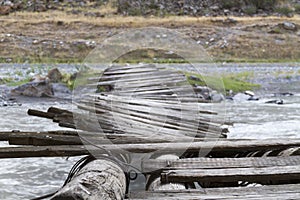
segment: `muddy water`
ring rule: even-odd
[[[226,101],[227,118],[235,122],[234,127],[230,128],[229,138],[251,138],[255,139],[274,138],[300,138],[300,90],[298,90],[300,83],[297,78],[293,78],[293,84],[289,83],[281,82],[273,78],[268,78],[269,83],[275,82],[277,84],[269,84],[270,89],[260,91],[261,99],[256,102],[252,102],[240,101],[242,102]],[[53,192],[59,188],[63,183],[71,167],[80,158],[76,157],[71,159],[63,158],[38,158],[16,159],[0,159],[0,199],[16,200],[27,199]],[[20,107],[0,107],[0,131],[20,130],[25,131],[35,131],[59,130],[63,129],[53,124],[50,120],[33,117],[28,117],[26,113],[28,109],[34,107],[37,109],[45,110],[50,106],[58,106],[64,108],[71,108],[70,102],[64,102],[52,100],[44,102],[32,102],[28,101]],[[283,92],[287,90],[291,90],[291,85],[295,95],[290,97],[272,97],[270,93],[277,92]],[[265,104],[265,101],[279,98],[284,100],[285,105]],[[245,71],[249,68],[231,68],[227,66],[227,73]],[[266,68],[259,68],[258,72],[260,80],[264,80],[262,72],[268,72],[269,66]],[[1,146],[7,146],[7,143],[1,142]],[[299,67],[291,70],[298,71]],[[273,69],[281,70],[279,67]]]

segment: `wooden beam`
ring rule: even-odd
[[[185,189],[185,185],[181,183],[166,183],[164,184],[162,183],[158,174],[154,173],[155,174],[151,174],[147,175],[146,188],[146,190],[153,191],[170,190],[183,190]],[[164,155],[160,156],[154,160],[169,159],[178,159],[180,158],[176,155],[171,155]]]
[[[26,132],[17,130],[19,131],[6,131],[0,132],[0,141],[8,141],[10,136],[15,135],[26,135],[31,136],[40,135],[44,135],[65,136],[78,136],[78,133],[75,131],[67,131],[63,130],[59,131],[55,131],[37,132],[32,132],[26,131]]]
[[[129,144],[107,145],[99,144],[99,149],[92,146],[85,146],[89,149],[93,149],[100,153],[106,153],[106,150],[118,152],[122,150],[134,153],[147,153],[158,152],[163,154],[170,153],[188,152],[195,153],[201,151],[199,150],[214,152],[231,152],[235,154],[240,152],[251,151],[277,149],[284,149],[292,147],[300,147],[300,139],[281,140],[283,139],[269,139],[267,140],[253,140],[231,141],[220,141],[216,142],[210,141],[195,142],[175,143],[165,143]],[[0,158],[28,157],[47,156],[63,156],[84,155],[89,153],[83,146],[46,146],[44,147],[10,147],[0,148]],[[294,155],[299,155],[300,152],[296,152]],[[98,145],[96,140],[94,145]]]
[[[225,200],[262,200],[260,199],[269,200],[278,199],[283,200],[298,199],[300,195],[300,184],[290,184],[285,185],[276,185],[256,187],[249,187],[211,188],[206,188],[204,192],[199,190],[174,190],[162,191],[134,192],[129,195],[129,199],[134,200],[155,200],[159,199],[170,200],[176,200],[180,199],[189,200],[201,199],[212,200],[220,199]]]
[[[176,182],[174,183],[191,182],[200,182],[202,183],[207,182],[211,183],[212,182],[233,182],[238,181],[257,182],[269,180],[275,181],[274,180],[286,181],[291,180],[300,180],[300,165],[294,166],[282,166],[268,167],[258,168],[254,167],[244,168],[239,168],[217,169],[196,169],[174,170],[170,170],[164,171],[161,175],[161,180],[163,183]]]
[[[51,198],[52,200],[71,199],[84,199],[112,199],[119,200],[124,199],[127,185],[126,178],[124,173],[120,166],[116,163],[108,159],[99,159],[91,162],[86,165],[75,174],[71,181],[62,188]]]
[[[56,157],[73,156],[88,155],[89,151],[83,146],[78,146],[73,145],[71,146],[54,146],[34,147],[6,147],[0,148],[0,158],[17,158],[36,157]]]
[[[285,157],[260,157],[238,158],[198,158],[176,159],[170,159],[160,160],[154,159],[144,160],[142,163],[142,168],[144,172],[150,172],[160,170],[180,170],[187,169],[185,170],[192,169],[220,169],[220,168],[224,169],[229,168],[247,168],[260,167],[283,166],[293,166],[297,165],[300,166],[300,156],[287,156]]]

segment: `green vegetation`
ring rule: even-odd
[[[299,14],[300,14],[300,3],[299,3],[294,6],[295,10],[296,13]]]
[[[279,7],[275,9],[276,12],[283,15],[288,16],[291,14],[293,14],[294,11],[289,7],[287,6],[281,6],[283,7]]]
[[[100,77],[102,72],[103,71],[97,71],[93,69],[88,68],[84,68],[77,72],[76,76],[68,74],[64,74],[63,76],[63,80],[62,82],[66,84],[71,90],[73,90],[81,86],[86,86],[89,82],[89,78],[98,77]]]
[[[245,3],[249,5],[255,6],[258,9],[270,10],[274,9],[276,5],[278,2],[278,0],[245,0]]]
[[[6,83],[8,86],[13,86],[14,87],[22,85],[27,83],[30,82],[30,78],[28,77],[19,81],[16,81],[12,80]]]
[[[12,78],[6,77],[4,77],[0,79],[0,85],[5,84],[12,82]]]
[[[247,14],[250,15],[252,15],[257,13],[257,7],[252,5],[250,5],[246,7],[242,10]]]
[[[211,88],[220,92],[226,92],[226,93],[231,90],[236,93],[239,92],[243,92],[247,90],[252,90],[260,88],[260,85],[251,83],[245,81],[245,80],[254,75],[250,72],[244,72],[239,74],[223,75],[221,77],[205,76],[200,75],[200,74],[185,72],[186,77],[188,77],[188,82],[193,85],[207,86]],[[191,75],[197,77],[201,81],[193,80],[189,78]]]

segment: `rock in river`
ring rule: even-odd
[[[52,84],[51,84],[47,81],[42,81],[40,82],[30,82],[17,87],[11,90],[11,94],[14,95],[21,95],[33,97],[53,97],[54,94]]]

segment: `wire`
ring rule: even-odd
[[[96,159],[91,155],[87,155],[89,156],[84,157],[77,161],[71,169],[62,187],[61,188],[65,186],[65,185],[71,181],[75,174],[79,172],[82,168],[90,162]],[[56,194],[59,190],[58,190],[54,192],[43,196],[31,199],[32,200],[41,200],[52,196]]]

